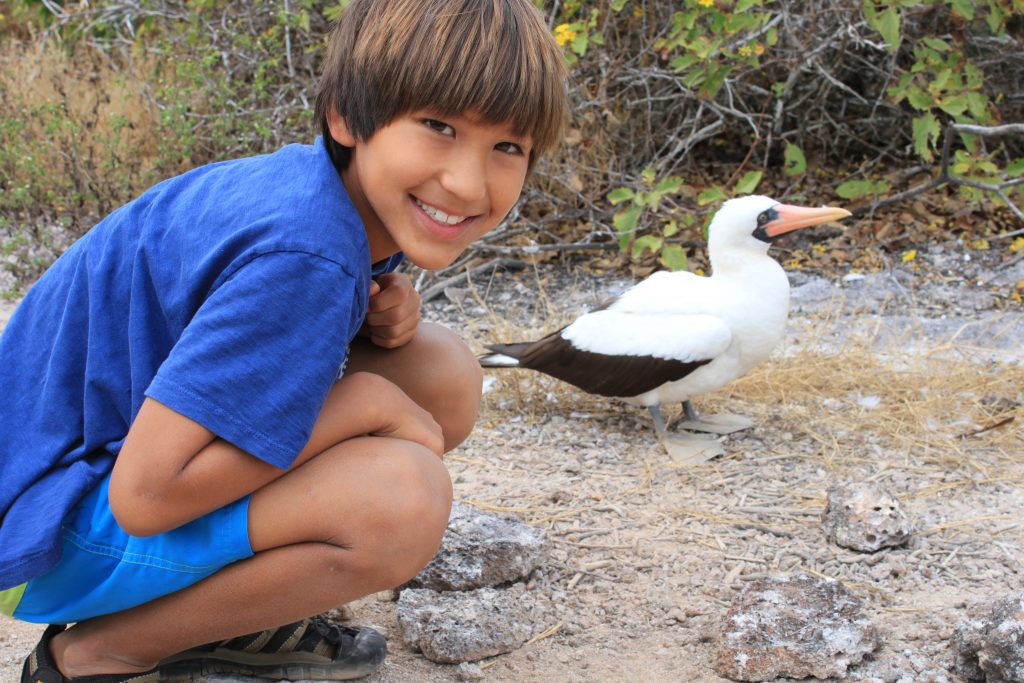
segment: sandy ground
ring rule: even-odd
[[[796,273],[789,338],[768,364],[697,404],[700,411],[749,414],[758,426],[724,439],[726,455],[698,467],[675,464],[658,446],[645,411],[581,394],[553,380],[520,372],[487,375],[484,411],[475,434],[447,458],[458,500],[483,509],[517,515],[549,537],[548,559],[528,583],[551,603],[541,638],[507,655],[480,662],[476,672],[431,663],[400,642],[393,601],[374,595],[352,605],[355,622],[374,625],[388,635],[392,655],[370,682],[467,680],[478,674],[492,681],[725,681],[713,672],[713,642],[719,621],[735,593],[751,578],[801,571],[837,578],[864,601],[865,611],[885,637],[880,650],[849,672],[847,680],[954,681],[948,640],[955,622],[972,605],[1022,588],[1024,475],[1024,351],[1024,313],[1012,297],[1023,264],[993,254],[988,264],[966,267],[959,245],[934,250],[934,261],[859,278]],[[548,266],[456,285],[425,307],[426,317],[461,329],[473,345],[529,338],[548,331],[628,285],[625,279]],[[864,555],[829,544],[819,526],[827,487],[838,481],[880,482],[901,499],[915,521],[916,532],[908,546]],[[0,617],[0,682],[13,681],[42,628]]]

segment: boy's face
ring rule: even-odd
[[[488,124],[471,115],[440,117],[421,110],[397,117],[366,140],[356,140],[338,115],[329,118],[331,134],[341,144],[352,148],[351,160],[341,177],[364,222],[374,262],[401,250],[414,264],[430,270],[449,266],[469,244],[493,229],[504,218],[519,197],[528,169],[531,140],[515,136],[507,125]]]

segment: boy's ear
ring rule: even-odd
[[[328,127],[332,138],[339,144],[346,147],[354,147],[356,141],[343,117],[338,114],[334,108],[330,108],[327,114]]]

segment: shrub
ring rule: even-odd
[[[539,167],[529,183],[521,217],[529,229],[510,229],[494,237],[508,242],[608,244],[641,261],[684,268],[710,212],[726,194],[759,191],[800,199],[870,201],[901,189],[886,174],[895,167],[928,174],[946,148],[949,175],[972,180],[960,188],[978,202],[985,187],[1024,176],[1021,136],[986,138],[965,132],[963,125],[1024,121],[1024,0],[567,0],[538,2],[570,64],[573,117],[562,149]],[[310,107],[325,30],[345,1],[285,0],[257,4],[226,0],[108,0],[81,4],[12,0],[0,22],[0,248],[16,273],[15,287],[24,287],[70,239],[83,232],[105,213],[159,179],[213,160],[264,152],[315,136]],[[10,255],[29,246],[36,250],[28,266]],[[1021,186],[1009,184],[1003,196],[1022,205]]]

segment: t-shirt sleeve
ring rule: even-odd
[[[356,280],[335,262],[305,252],[276,252],[258,257],[240,268],[210,294],[186,327],[145,394],[194,421],[247,452],[277,467],[288,468],[307,441],[324,401],[346,357],[348,345],[358,329],[361,307],[356,304]]]

